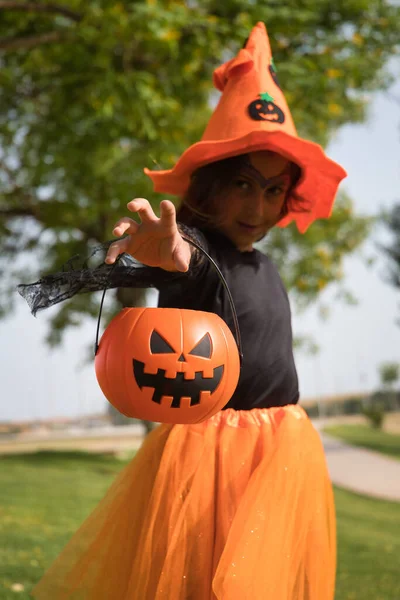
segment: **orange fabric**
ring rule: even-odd
[[[182,196],[189,187],[191,174],[198,168],[211,162],[253,151],[268,150],[281,154],[301,167],[302,177],[290,199],[292,207],[306,207],[306,212],[290,212],[278,225],[285,226],[293,220],[302,233],[316,218],[326,218],[330,216],[339,182],[346,176],[345,170],[327,157],[319,145],[299,138],[283,93],[279,87],[273,67],[271,50],[265,26],[261,21],[253,29],[246,45],[235,57],[214,71],[214,85],[223,93],[200,142],[189,147],[171,170],[156,171],[144,170],[153,182],[155,191]]]
[[[333,497],[320,438],[302,409],[292,405],[287,407],[241,411],[226,410],[218,413],[207,421],[193,425],[162,425],[149,435],[135,458],[121,473],[99,506],[83,525],[33,592],[34,598],[47,600],[333,600],[336,556],[335,523]]]

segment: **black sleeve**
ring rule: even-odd
[[[199,245],[205,252],[209,253],[210,249],[209,244],[205,236],[197,229],[178,222],[178,228],[179,232],[184,239],[192,246],[192,251],[190,267],[190,271],[194,271],[201,267],[206,259],[204,253],[199,250],[198,247]]]
[[[35,283],[18,285],[17,289],[20,294],[27,302],[33,315],[38,311],[47,308],[79,294],[87,293],[122,287],[129,288],[143,288],[154,287],[160,289],[182,279],[194,279],[204,263],[204,257],[198,249],[193,250],[190,267],[187,273],[175,272],[170,272],[160,268],[150,267],[141,263],[128,254],[122,254],[113,266],[103,262],[109,246],[116,240],[112,240],[97,247],[86,258],[76,257],[70,260],[64,267],[62,271],[45,276]],[[205,238],[198,230],[179,224],[179,229],[184,237],[207,250],[208,246]]]

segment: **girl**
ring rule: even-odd
[[[160,425],[147,438],[132,463],[125,468],[93,514],[86,521],[33,592],[36,599],[135,600],[333,600],[335,571],[335,530],[333,496],[320,439],[303,410],[297,404],[300,395],[293,357],[290,308],[284,286],[270,259],[252,247],[273,227],[295,220],[301,232],[316,218],[329,215],[339,181],[345,176],[344,170],[327,158],[319,147],[298,138],[277,81],[264,24],[258,23],[238,56],[215,71],[214,82],[224,92],[201,142],[189,148],[171,171],[149,173],[157,189],[184,196],[176,218],[173,202],[162,200],[158,219],[147,200],[139,197],[128,204],[128,209],[139,216],[139,222],[125,216],[118,221],[112,233],[123,237],[109,246],[105,262],[111,266],[123,251],[149,267],[154,284],[160,289],[159,306],[201,309],[219,314],[233,330],[229,305],[222,284],[200,252],[183,240],[182,235],[198,242],[217,262],[232,292],[241,330],[244,360],[237,389],[223,410],[207,420],[194,425]],[[52,282],[48,277],[29,287],[35,290],[34,310],[64,299],[43,292]],[[70,292],[93,290],[93,276],[86,287],[79,272],[80,289]],[[130,280],[126,285],[141,285]]]

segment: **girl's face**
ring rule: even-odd
[[[249,153],[247,163],[233,176],[230,184],[216,203],[218,205],[222,222],[217,228],[230,239],[240,251],[251,251],[254,243],[264,237],[268,231],[281,219],[286,196],[291,184],[290,162],[278,154],[267,151]]]

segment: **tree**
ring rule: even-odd
[[[400,364],[398,363],[388,362],[390,363],[384,363],[380,365],[379,370],[380,378],[382,386],[386,388],[392,389],[395,384],[400,378]]]
[[[383,216],[383,223],[385,224],[386,228],[391,236],[391,242],[388,246],[380,246],[388,260],[388,281],[396,288],[400,290],[400,204],[398,204],[393,207],[391,211]]]
[[[85,254],[88,247],[109,238],[113,223],[125,210],[125,203],[133,196],[144,196],[158,202],[141,170],[146,166],[169,167],[188,145],[199,139],[210,114],[211,70],[240,49],[252,26],[260,19],[268,24],[281,85],[284,89],[300,134],[325,144],[342,124],[363,121],[367,104],[365,94],[390,84],[385,66],[397,47],[400,21],[400,9],[387,0],[361,0],[333,3],[328,0],[304,0],[293,2],[238,0],[191,2],[176,0],[92,0],[71,0],[66,4],[0,0],[0,50],[2,94],[0,98],[0,262],[0,272],[3,289],[1,310],[4,316],[12,307],[16,282],[35,280],[40,273],[58,270],[73,254]],[[285,279],[298,298],[311,302],[327,284],[340,280],[342,258],[359,246],[369,231],[369,220],[352,215],[351,202],[344,197],[338,204],[333,220],[314,225],[306,236],[300,237],[293,227],[271,236],[268,247],[283,267]],[[84,315],[97,315],[98,299],[79,296],[61,306],[53,320],[50,341],[57,343],[66,327],[79,324]]]
[[[150,433],[154,428],[156,424],[150,421],[145,420],[141,420],[128,417],[119,412],[110,402],[107,406],[107,414],[113,426],[120,426],[131,425],[136,423],[139,424],[139,423],[143,426],[146,435]]]
[[[391,405],[393,410],[397,410],[397,395],[396,391],[395,386],[398,381],[400,377],[400,364],[395,362],[387,362],[389,363],[384,363],[379,366],[379,373],[382,386],[388,397],[389,396]]]

